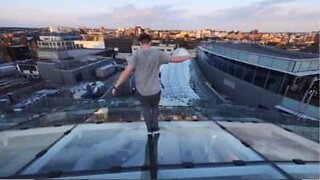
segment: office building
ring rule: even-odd
[[[313,119],[320,119],[319,114],[319,54],[315,54],[291,52],[272,47],[255,44],[232,42],[215,42],[211,43],[205,43],[199,46],[198,53],[198,63],[203,72],[214,88],[223,94],[227,96],[236,103],[252,107],[256,107],[266,109],[278,109],[285,112],[296,115],[302,118]]]
[[[151,44],[151,48],[154,48],[162,51],[166,53],[171,54],[174,50],[176,48],[176,44],[168,43],[165,44],[158,40],[152,40]],[[132,50],[130,51],[134,52],[140,49],[140,45],[132,45]]]

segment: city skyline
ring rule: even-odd
[[[58,0],[48,3],[47,1],[31,0],[26,4],[23,0],[4,0],[0,2],[1,9],[0,14],[0,26],[6,27],[13,26],[33,27],[58,26],[67,26],[76,27],[80,26],[95,27],[105,26],[107,28],[130,27],[139,25],[153,29],[166,29],[170,30],[174,29],[187,30],[203,29],[232,30],[249,31],[253,29],[258,29],[263,32],[300,32],[315,31],[319,30],[319,24],[320,10],[318,5],[320,1],[304,0],[284,0],[280,1],[272,0],[263,0],[259,1],[249,0],[243,0],[240,5],[236,0],[231,0],[224,2],[204,0],[195,2],[189,1],[174,0],[169,3],[158,0],[151,1],[141,0],[137,1],[133,4],[128,0],[110,3],[101,0],[85,1],[70,0],[65,2]]]

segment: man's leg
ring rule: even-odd
[[[153,131],[158,131],[159,129],[158,123],[159,111],[159,107],[157,106],[153,107],[152,107],[151,124]]]
[[[152,117],[152,113],[151,113],[152,111],[150,106],[146,105],[144,106],[142,106],[144,120],[146,124],[148,132],[152,132],[153,131],[152,128],[152,123],[151,121]]]
[[[158,123],[159,111],[159,104],[161,92],[157,93],[159,94],[153,95],[153,96],[151,100],[151,107],[152,111],[151,120],[151,126],[153,130],[154,131],[158,131],[159,129]]]
[[[139,98],[141,103],[143,116],[144,118],[144,120],[146,124],[148,132],[152,132],[152,121],[151,123],[152,117],[152,108],[149,102],[148,101],[147,97],[143,96],[140,95]]]

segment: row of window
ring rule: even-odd
[[[38,44],[39,47],[42,48],[51,48],[60,49],[64,49],[68,48],[66,49],[74,48],[75,44],[72,42],[68,41],[50,42],[45,42],[39,41]]]
[[[233,76],[246,81],[255,85],[266,89],[275,93],[284,94],[287,86],[291,81],[292,77],[284,73],[279,72],[267,69],[254,66],[240,62],[235,61],[208,53],[206,53],[207,62],[211,65]]]

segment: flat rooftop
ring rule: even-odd
[[[62,70],[74,70],[74,69],[82,67],[91,65],[95,63],[101,62],[101,60],[99,60],[97,61],[74,61],[63,67],[57,67],[57,69]]]
[[[275,47],[262,45],[256,44],[243,43],[227,42],[216,42],[218,43],[214,43],[214,45],[237,50],[245,51],[249,52],[263,55],[280,57],[292,59],[302,59],[315,58],[319,58],[319,54],[315,54],[300,52],[294,52],[277,48]]]
[[[84,58],[80,58],[67,60],[43,60],[36,62],[40,64],[43,63],[55,63],[59,65],[55,68],[57,69],[62,70],[74,70],[74,69],[86,66],[89,66],[96,63],[106,62],[111,64],[113,59],[110,57],[96,58],[98,59],[91,59],[95,56],[90,56],[91,58],[90,60],[88,57]],[[97,57],[99,57],[98,55]]]
[[[129,177],[135,179],[148,179],[152,176],[156,176],[160,179],[213,178],[228,179],[238,177],[245,179],[266,179],[319,178],[319,144],[288,131],[270,123],[194,121],[180,121],[160,122],[160,136],[148,137],[145,122],[141,122],[105,123],[99,124],[89,123],[56,127],[36,128],[20,130],[10,130],[0,132],[0,177],[29,178],[45,178],[49,177],[76,178],[124,179]]]
[[[4,95],[4,94],[12,92],[21,88],[23,88],[31,85],[35,83],[40,82],[40,80],[38,79],[34,80],[28,79],[21,77],[13,76],[11,77],[5,77],[0,79],[0,95]]]
[[[97,54],[105,51],[105,49],[55,49],[41,48],[43,49],[39,49],[36,51],[43,52],[52,52],[67,53],[68,56],[77,59],[82,58],[88,56],[93,56]]]

